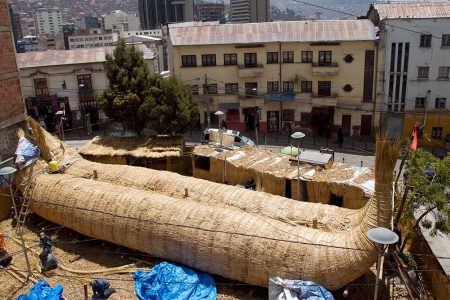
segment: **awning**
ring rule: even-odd
[[[219,110],[224,110],[235,109],[239,109],[240,107],[240,103],[219,103]]]
[[[266,94],[264,98],[266,101],[273,102],[291,102],[295,100],[295,93],[293,92],[285,92],[281,93]]]

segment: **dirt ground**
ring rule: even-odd
[[[136,299],[134,291],[134,281],[131,274],[135,269],[144,269],[149,270],[155,264],[162,262],[162,260],[140,252],[81,235],[73,231],[42,219],[33,214],[28,217],[24,232],[25,244],[30,248],[29,255],[33,278],[37,280],[44,279],[52,286],[59,284],[64,286],[63,297],[68,300],[83,299],[84,295],[84,285],[88,284],[93,278],[105,278],[118,291],[109,299],[113,300],[124,299]],[[218,276],[214,276],[219,300],[232,300],[236,299],[257,300],[268,298],[268,289],[228,280]],[[41,274],[38,255],[40,251],[38,244],[41,229],[52,235],[56,244],[52,250],[65,270],[59,268],[51,275],[45,276]],[[22,283],[23,279],[19,273],[14,273],[18,278],[13,277],[10,270],[0,269],[0,299],[15,299],[21,294],[27,293],[32,286],[33,282]],[[9,238],[5,238],[7,251],[13,254],[12,268],[25,271],[27,266],[21,249],[19,236],[15,232],[12,226],[12,219],[0,222],[0,232],[8,234]],[[348,299],[371,299],[373,295],[373,285],[375,281],[374,270],[370,270],[367,274],[348,286]],[[404,290],[400,284],[391,284],[387,287],[382,285],[380,299],[406,299]],[[114,274],[114,272],[83,274],[90,271],[96,271],[129,265],[135,264],[122,270],[123,274]],[[332,293],[337,299],[343,299],[343,289]],[[92,295],[90,287],[88,287],[88,295]],[[393,278],[394,283],[397,279]]]

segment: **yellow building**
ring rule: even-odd
[[[415,123],[420,127],[423,126],[423,127],[419,135],[418,144],[419,147],[441,148],[447,148],[446,140],[448,140],[450,135],[450,110],[433,110],[425,112],[422,108],[415,111],[412,110],[405,112],[403,123],[403,137],[406,138],[411,137]]]
[[[370,136],[378,126],[379,117],[373,114],[379,110],[375,99],[376,83],[376,29],[369,20],[340,20],[338,21],[301,21],[237,24],[199,23],[189,23],[171,24],[168,28],[168,45],[169,69],[180,81],[189,86],[200,102],[200,121],[203,126],[217,127],[218,122],[214,112],[220,110],[225,112],[225,118],[228,128],[242,131],[253,131],[256,125],[261,132],[286,132],[295,128],[300,128],[310,134],[327,135],[342,127],[345,134]]]

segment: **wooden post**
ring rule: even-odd
[[[87,284],[84,284],[84,298],[85,300],[89,300],[88,295],[88,288]]]
[[[363,167],[363,161],[361,161],[361,167]]]
[[[317,218],[314,218],[313,221],[313,228],[316,229],[318,228],[318,225]]]
[[[186,199],[189,195],[188,188],[185,188],[184,191],[184,196]]]
[[[98,178],[98,175],[97,170],[93,170],[93,178],[96,179]]]

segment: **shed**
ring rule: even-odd
[[[290,198],[297,199],[298,182],[297,177],[297,161],[291,161],[290,156],[252,147],[237,148],[229,150],[225,148],[219,149],[206,145],[194,147],[192,168],[194,177],[234,185],[244,185],[250,177],[256,181],[256,190]],[[300,161],[300,200],[319,203],[332,204],[348,208],[357,209],[364,206],[373,193],[374,187],[374,171],[368,168],[355,167],[342,163],[327,163],[327,170],[320,166]]]
[[[97,162],[109,164],[115,164],[139,166],[160,170],[165,170],[187,175],[192,173],[190,155],[192,148],[186,147],[184,137],[156,136],[127,137],[97,136],[88,143],[79,149],[79,153],[86,159]]]

